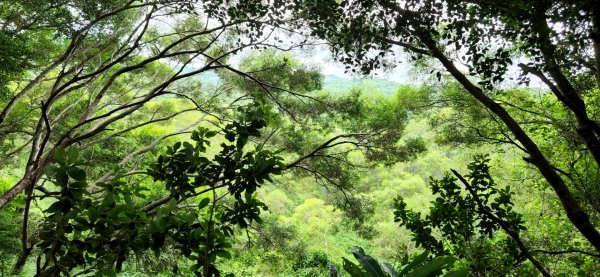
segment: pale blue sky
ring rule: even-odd
[[[308,51],[294,51],[294,55],[305,63],[318,66],[324,75],[332,75],[343,78],[350,79],[361,79],[366,77],[350,74],[346,74],[344,71],[345,65],[334,60],[329,50],[324,47],[319,47],[314,50]],[[399,62],[397,67],[390,72],[385,72],[381,70],[374,72],[376,76],[385,79],[402,84],[416,84],[421,82],[417,80],[415,75],[410,73],[412,67],[408,62],[404,61],[405,62]]]

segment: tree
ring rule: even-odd
[[[267,45],[272,38],[272,33],[256,33],[255,21],[264,19],[264,15],[242,13],[221,15],[211,3],[196,5],[188,1],[104,1],[99,5],[94,1],[46,1],[41,4],[23,1],[14,6],[3,5],[5,19],[4,26],[8,31],[26,34],[33,40],[41,40],[47,36],[56,36],[56,50],[26,73],[28,78],[22,79],[15,73],[10,81],[16,88],[11,96],[3,100],[0,113],[0,133],[3,143],[1,150],[3,163],[27,152],[29,157],[23,178],[0,197],[0,208],[4,206],[19,193],[32,190],[34,185],[43,173],[43,168],[52,161],[53,149],[73,147],[86,148],[106,139],[90,140],[98,135],[113,131],[110,136],[118,136],[147,125],[167,120],[190,110],[173,111],[159,118],[150,116],[114,131],[115,123],[132,118],[147,104],[158,99],[174,95],[188,99],[199,113],[210,114],[206,103],[198,103],[189,93],[183,92],[182,81],[208,71],[227,70],[253,81],[257,79],[227,64],[228,58],[244,49]],[[159,22],[166,17],[175,19],[171,27]],[[260,87],[265,94],[276,87],[265,85]],[[28,59],[19,54],[20,59]]]
[[[105,257],[96,261],[81,261],[82,252],[62,253],[64,244],[81,242],[70,237],[72,224],[89,231],[92,227],[79,219],[78,215],[91,209],[90,202],[108,209],[101,212],[113,215],[124,213],[136,218],[133,223],[141,226],[147,223],[135,215],[173,205],[169,190],[157,192],[158,197],[140,211],[121,201],[139,191],[121,191],[118,187],[124,182],[131,185],[143,182],[144,168],[152,158],[143,156],[149,153],[156,154],[160,145],[171,137],[187,133],[201,123],[229,126],[237,109],[251,103],[262,103],[278,107],[282,117],[289,115],[291,119],[269,119],[290,127],[298,120],[308,122],[325,114],[333,118],[339,117],[335,110],[340,110],[347,124],[349,118],[346,114],[372,108],[360,102],[356,95],[348,99],[329,99],[323,96],[313,97],[302,94],[321,87],[321,75],[314,69],[300,66],[286,55],[279,56],[272,52],[246,59],[236,68],[227,63],[228,58],[244,49],[261,46],[271,47],[272,34],[254,33],[261,28],[253,25],[266,15],[230,14],[225,15],[215,12],[223,7],[189,5],[187,1],[147,2],[143,1],[111,2],[88,13],[90,1],[63,1],[73,9],[63,9],[62,4],[34,7],[25,1],[16,7],[31,24],[18,30],[36,37],[38,29],[43,27],[59,41],[47,61],[48,67],[33,67],[28,73],[34,76],[27,80],[13,79],[15,86],[12,96],[3,103],[0,119],[3,139],[12,143],[2,145],[2,163],[28,155],[23,177],[0,196],[0,208],[7,207],[21,192],[25,193],[21,232],[21,251],[13,270],[18,273],[36,246],[43,248],[47,260],[37,269],[55,273],[75,270],[84,264],[98,270],[120,268],[129,250],[141,250],[143,246],[125,244],[118,253],[101,253],[96,249],[82,249]],[[402,132],[383,123],[386,116],[393,116],[395,121],[404,120],[402,109],[395,109],[396,114],[378,116],[381,122],[353,124],[340,129],[333,125],[323,128],[315,124],[313,128],[323,130],[307,144],[290,150],[297,157],[285,167],[305,170],[343,192],[349,188],[348,171],[351,167],[344,155],[352,151],[363,150],[373,154],[382,153],[382,137],[398,139]],[[50,198],[54,207],[42,213],[52,218],[40,230],[45,238],[38,240],[30,225],[31,206],[41,198]],[[189,122],[174,131],[145,134],[138,137],[132,134],[158,124],[184,118],[189,120],[192,112],[198,120]],[[269,126],[270,135],[261,142],[252,141],[256,145],[282,147],[296,138],[275,135],[280,127]],[[223,85],[205,87],[192,77],[208,71],[216,71]],[[241,136],[239,145],[244,146],[257,136],[256,126],[239,126]],[[64,149],[86,159],[95,166],[80,168],[81,164],[62,154]],[[64,162],[58,173],[47,174],[46,167],[56,162]],[[159,23],[163,17],[177,17],[172,27]],[[299,118],[292,109],[311,109],[315,111]],[[357,104],[353,110],[346,112],[338,101]],[[55,13],[69,13],[66,22],[56,22]],[[373,159],[395,159],[395,155],[380,157],[373,155]],[[63,187],[61,191],[53,191],[51,183]],[[114,195],[103,195],[108,190],[113,190]],[[347,147],[341,152],[334,151],[341,146]],[[405,158],[416,153],[407,150]],[[125,227],[110,225],[116,231]],[[53,228],[66,232],[51,232]],[[204,261],[212,259],[206,255]]]
[[[438,180],[432,179],[430,185],[432,192],[438,196],[431,204],[430,213],[423,219],[420,213],[406,209],[407,205],[400,195],[395,201],[395,221],[399,222],[413,233],[413,239],[417,245],[435,253],[442,254],[452,253],[460,257],[466,257],[472,264],[472,272],[484,275],[490,275],[493,271],[500,275],[506,274],[514,265],[519,263],[522,256],[528,259],[543,276],[550,276],[546,267],[532,255],[530,250],[521,239],[520,232],[525,229],[521,215],[513,210],[512,193],[509,186],[498,188],[490,174],[487,158],[478,155],[468,167],[471,172],[467,176],[468,180],[456,171],[452,170],[453,176],[448,174],[443,178]],[[503,252],[513,256],[514,261],[501,261],[507,258],[487,253],[490,244],[487,240],[493,238],[495,232],[501,228],[509,237]],[[463,196],[463,190],[456,182],[461,182],[468,194]],[[433,233],[440,233],[442,240],[438,240]],[[470,255],[471,248],[475,248],[474,255]],[[515,255],[518,248],[522,255]],[[484,242],[478,245],[477,240]],[[492,262],[497,259],[501,262]]]
[[[130,252],[134,253],[149,249],[159,252],[167,240],[171,240],[177,249],[194,263],[190,270],[200,276],[214,276],[220,274],[214,263],[217,257],[227,258],[231,256],[227,251],[230,246],[228,239],[233,233],[233,226],[247,228],[252,221],[260,221],[260,211],[267,207],[254,197],[256,189],[273,174],[278,174],[285,168],[281,158],[259,146],[253,150],[244,151],[248,138],[260,134],[259,130],[267,125],[267,116],[260,105],[251,105],[242,115],[241,119],[224,127],[226,142],[221,143],[221,151],[211,160],[207,159],[206,151],[217,132],[202,127],[192,133],[193,145],[187,142],[178,142],[167,150],[147,172],[156,181],[163,182],[169,193],[165,198],[149,203],[145,202],[144,187],[126,183],[121,178],[96,184],[100,189],[97,193],[89,192],[86,174],[75,150],[56,152],[57,164],[50,167],[52,181],[59,186],[58,191],[47,191],[42,196],[56,199],[44,212],[48,215],[41,226],[39,247],[42,253],[38,258],[38,274],[47,275],[69,274],[73,271],[94,272],[98,274],[113,274],[120,271]],[[194,199],[198,200],[198,205],[191,205],[187,202]]]
[[[436,60],[462,88],[501,121],[510,132],[511,139],[518,143],[526,155],[525,159],[534,166],[554,190],[571,222],[596,249],[600,251],[600,234],[590,219],[589,211],[573,196],[572,185],[541,149],[538,144],[508,110],[506,105],[495,101],[494,92],[498,84],[506,78],[509,65],[519,63],[523,81],[532,76],[540,79],[575,120],[576,124],[569,127],[577,132],[579,145],[585,145],[584,156],[590,157],[596,162],[586,170],[598,171],[599,157],[598,146],[600,131],[596,120],[591,113],[595,109],[586,104],[585,95],[595,90],[599,84],[587,81],[592,76],[598,76],[597,55],[598,5],[592,1],[536,1],[501,3],[490,1],[398,1],[298,1],[297,10],[301,22],[309,27],[311,33],[328,41],[339,60],[349,65],[349,70],[365,73],[384,66],[393,66],[393,60],[387,59],[395,49],[403,49],[415,59],[426,57]],[[458,68],[458,63],[467,64],[468,74]],[[436,75],[441,78],[442,74],[439,70]],[[596,56],[588,57],[593,52]],[[552,28],[558,25],[562,28]]]
[[[46,36],[55,36],[57,49],[30,70],[31,79],[21,80],[19,74],[12,74],[11,82],[16,88],[13,95],[3,101],[0,122],[2,141],[2,167],[11,159],[23,155],[28,157],[22,178],[0,196],[0,208],[4,207],[21,192],[26,192],[22,231],[22,254],[15,267],[18,272],[35,245],[35,241],[28,241],[28,226],[30,205],[35,196],[34,190],[44,191],[46,182],[37,184],[59,149],[75,148],[81,151],[150,124],[165,121],[185,112],[211,113],[188,95],[179,93],[181,80],[218,68],[227,68],[226,57],[260,42],[255,41],[233,44],[221,41],[220,37],[231,33],[231,28],[248,21],[234,19],[222,24],[202,23],[193,17],[195,13],[186,1],[149,2],[143,1],[104,1],[100,6],[94,1],[81,1],[45,2],[40,5],[24,1],[14,6],[1,6],[7,10],[4,28],[8,31],[23,34],[29,39],[42,41]],[[155,100],[170,94],[186,96],[196,107],[161,114],[162,106],[155,110],[153,115],[138,117],[143,107]],[[133,158],[149,151],[166,138],[183,133],[199,124],[192,122],[188,126],[159,137],[124,157],[119,165],[124,166]],[[179,13],[183,18],[174,28],[166,28],[155,25],[160,19],[173,13]],[[97,182],[102,183],[117,173],[108,171]],[[112,130],[109,135],[93,140],[91,139]],[[118,124],[137,117],[142,120],[132,120],[125,124]],[[20,55],[19,58],[26,60],[27,56]]]
[[[80,161],[76,147],[64,152],[61,148],[55,151],[56,162],[48,171],[50,182],[57,185],[57,190],[40,188],[41,194],[32,194],[37,198],[52,198],[51,205],[42,212],[46,215],[39,232],[39,242],[34,243],[43,253],[38,257],[38,274],[48,274],[96,272],[100,274],[112,274],[121,270],[124,263],[130,255],[148,250],[159,253],[165,245],[169,244],[194,263],[190,270],[202,276],[217,276],[219,271],[215,263],[217,257],[230,258],[228,240],[233,235],[235,226],[246,229],[261,221],[260,212],[268,207],[254,197],[257,189],[272,176],[300,165],[310,165],[309,161],[328,150],[335,150],[336,145],[353,144],[353,141],[339,141],[335,138],[327,141],[315,149],[286,164],[278,151],[268,150],[274,146],[267,143],[274,133],[262,131],[269,126],[280,116],[260,98],[245,102],[231,117],[232,121],[215,122],[216,131],[201,127],[191,135],[192,142],[177,142],[153,163],[147,173],[156,182],[164,184],[166,195],[149,202],[146,190],[156,186],[127,182],[124,175],[116,171],[108,178],[90,183],[85,168],[87,164]],[[217,135],[222,137],[219,151],[212,156],[206,152],[217,148],[211,145]],[[299,206],[297,213],[300,221],[321,220],[317,217],[307,218]],[[17,264],[21,266],[32,251],[24,250]],[[266,136],[264,141],[256,140],[262,136]],[[322,206],[322,201],[318,200],[316,204]],[[320,173],[326,179],[328,174]]]

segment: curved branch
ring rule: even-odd
[[[537,250],[530,250],[530,252],[537,252],[552,255],[556,255],[571,254],[575,253],[582,254],[590,256],[597,258],[600,258],[600,254],[590,252],[582,250],[575,249],[563,250],[555,251],[539,249],[535,249]]]
[[[517,244],[519,248],[523,254],[536,268],[543,276],[547,277],[551,276],[545,266],[533,256],[527,247],[521,239],[518,232],[514,226],[511,226],[509,223],[498,217],[488,209],[488,207],[483,204],[478,195],[466,179],[455,170],[451,169],[451,172],[464,184],[468,191],[476,202],[478,207],[480,211],[484,213],[504,230]]]
[[[352,134],[343,134],[335,136],[325,142],[319,146],[309,153],[305,155],[286,165],[286,169],[287,168],[297,167],[299,163],[300,163],[305,160],[314,156],[320,151],[327,148],[333,147],[332,143],[338,139],[343,138],[349,138],[359,136],[363,136],[367,134],[358,133],[354,133]]]

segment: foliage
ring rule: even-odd
[[[19,215],[23,208],[23,199],[20,198],[13,202],[5,209],[0,212],[0,229],[0,253],[0,275],[3,275],[4,269],[8,267],[13,258],[19,253],[19,241],[15,234],[19,233],[20,227],[19,225],[20,221]]]
[[[436,198],[431,204],[429,213],[423,218],[421,213],[407,209],[407,204],[401,197],[397,197],[394,204],[394,219],[413,233],[413,242],[420,246],[439,255],[452,253],[460,257],[477,257],[468,252],[471,247],[482,247],[475,241],[495,238],[494,234],[500,227],[499,219],[504,222],[517,232],[525,229],[521,215],[513,210],[512,193],[509,186],[498,189],[490,173],[488,164],[490,160],[484,156],[476,156],[468,166],[470,172],[466,177],[469,181],[472,192],[465,194],[463,189],[456,183],[458,179],[448,174],[440,180],[432,179],[429,185]],[[516,251],[509,241],[507,253],[512,253]],[[487,210],[482,210],[479,206],[481,203]],[[438,232],[441,238],[435,238]],[[493,263],[483,261],[489,265]],[[489,243],[483,243],[484,247]],[[476,262],[475,267],[480,266]],[[477,195],[477,199],[472,195]]]
[[[284,1],[208,1],[18,0],[0,2],[0,206],[0,275],[44,275],[171,275],[315,276],[342,265],[353,245],[363,245],[372,255],[406,264],[409,256],[426,250],[438,255],[452,254],[476,276],[587,275],[597,272],[600,246],[600,137],[598,85],[600,81],[600,5],[593,1],[466,1],[446,0],[368,1],[306,0]],[[321,58],[325,42],[344,71],[366,81],[327,80],[307,59]],[[374,76],[409,60],[425,82],[416,86],[400,85]],[[359,250],[360,258],[379,274],[388,270]],[[464,179],[457,171],[443,175],[449,168],[471,171]],[[421,265],[441,259],[418,255]],[[472,154],[488,154],[471,163]]]
[[[378,261],[372,257],[366,254],[362,248],[355,246],[352,250],[353,255],[360,265],[360,267],[344,258],[344,270],[348,272],[353,277],[395,277],[438,276],[462,276],[466,277],[470,273],[465,269],[459,269],[443,273],[443,270],[451,269],[457,258],[449,256],[438,256],[428,261],[429,252],[424,252],[415,257],[411,260],[397,268],[395,268],[388,263]]]
[[[369,224],[368,220],[374,215],[375,211],[374,205],[373,201],[366,197],[362,195],[355,196],[349,196],[349,198],[344,201],[340,201],[339,206],[345,211],[345,216],[353,221],[353,227],[358,233],[361,237],[368,239],[372,239],[377,232],[373,225]]]
[[[542,1],[511,2],[434,0],[428,1],[331,1],[301,1],[296,8],[299,20],[308,27],[310,34],[328,41],[336,58],[348,66],[346,70],[365,74],[397,65],[398,50],[408,54],[412,60],[432,59],[438,63],[429,72],[441,82],[444,73],[462,87],[463,95],[475,100],[503,128],[502,139],[495,142],[510,144],[524,152],[529,163],[535,166],[544,179],[555,192],[570,222],[596,250],[600,251],[600,232],[595,226],[597,211],[583,203],[571,192],[571,187],[578,187],[552,165],[551,152],[542,151],[532,132],[525,127],[532,121],[519,121],[516,110],[532,113],[524,101],[507,102],[497,101],[495,92],[502,89],[513,64],[521,75],[516,80],[518,84],[528,83],[531,77],[537,78],[551,94],[551,98],[563,108],[570,120],[566,127],[576,140],[576,144],[585,148],[580,157],[594,161],[586,164],[584,172],[597,172],[600,164],[600,124],[592,112],[594,104],[584,97],[592,87],[597,87],[600,81],[600,67],[594,66],[600,58],[598,33],[598,20],[600,9],[593,1],[564,2]],[[545,112],[534,114],[544,119],[555,117]],[[591,86],[589,80],[596,78],[596,84]],[[460,65],[465,65],[467,70],[461,70]],[[565,26],[559,30],[554,26]]]
[[[93,269],[97,275],[113,275],[122,268],[122,264],[130,252],[137,253],[151,248],[158,254],[168,241],[187,258],[194,262],[190,270],[198,275],[207,276],[219,275],[214,263],[217,257],[230,258],[228,238],[232,236],[234,225],[245,229],[253,222],[261,222],[260,211],[267,207],[255,198],[255,189],[273,174],[278,174],[283,166],[279,157],[269,151],[258,148],[251,151],[243,151],[249,138],[259,135],[258,131],[266,125],[263,106],[256,104],[243,111],[243,118],[226,126],[224,136],[229,143],[221,143],[222,150],[210,160],[204,155],[210,143],[209,139],[218,133],[202,127],[191,135],[195,145],[186,142],[177,143],[168,149],[165,155],[161,155],[148,173],[157,181],[162,181],[170,192],[165,206],[155,210],[153,206],[141,207],[134,202],[134,197],[144,198],[143,187],[128,184],[118,179],[112,182],[95,184],[102,197],[93,197],[86,179],[86,173],[76,151],[56,152],[57,165],[50,168],[52,180],[59,186],[59,190],[45,195],[56,199],[44,212],[48,215],[41,227],[39,246],[44,256],[44,264],[39,270],[48,275],[67,274],[77,267],[84,267],[88,271]],[[197,206],[176,208],[197,197]],[[228,195],[232,195],[231,203],[222,204],[219,200]],[[226,193],[217,197],[218,188],[226,188]],[[212,192],[212,197],[205,197],[205,192]]]

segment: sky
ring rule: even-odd
[[[399,60],[396,67],[389,71],[378,70],[374,72],[374,76],[362,76],[355,74],[351,74],[345,73],[345,65],[334,60],[328,48],[324,46],[320,46],[310,51],[294,51],[293,54],[304,63],[319,67],[324,75],[331,75],[346,79],[369,79],[369,77],[377,77],[405,85],[421,85],[432,80],[428,74],[421,72],[419,73],[415,71],[415,67],[405,58]],[[505,81],[498,85],[499,88],[509,88],[518,86],[515,81],[520,72],[520,68],[515,64],[509,66]],[[536,90],[546,90],[547,88],[541,81],[532,76],[528,88]],[[455,64],[458,68],[465,72],[467,71],[467,68],[460,64]],[[442,74],[447,75],[448,73],[440,67],[436,67],[437,71],[441,69]]]
[[[346,73],[344,65],[333,58],[327,46],[318,44],[311,50],[291,50],[291,53],[299,59],[303,63],[309,65],[313,65],[319,68],[323,75],[332,75],[337,77],[351,80],[362,79],[368,79],[375,77],[405,85],[415,85],[419,86],[432,81],[431,74],[420,72],[416,72],[415,68],[407,58],[397,52],[400,57],[395,67],[387,71],[379,70],[374,71],[372,76],[362,76],[355,74]],[[505,88],[519,86],[515,83],[516,77],[520,74],[520,69],[515,65],[509,66],[509,70],[506,77],[508,77],[499,87]],[[170,19],[165,21],[156,22],[158,29],[168,28],[168,29],[175,25],[175,19]],[[531,78],[529,88],[540,89],[547,89],[541,81],[535,78]],[[230,62],[236,63],[239,59],[243,57],[246,51],[242,51],[240,54],[230,59]],[[273,35],[275,38],[280,37],[286,37],[285,33],[277,31]],[[459,63],[454,64],[465,73],[468,69]],[[446,71],[442,69],[441,73],[447,75]],[[288,44],[293,45],[294,41],[289,41]],[[434,69],[440,70],[441,68],[438,67]]]
[[[305,63],[319,67],[324,75],[333,75],[337,77],[348,79],[359,79],[368,78],[368,77],[345,73],[345,67],[342,63],[335,61],[330,52],[326,47],[316,47],[316,49],[309,51],[296,51],[293,53],[297,58]],[[374,72],[374,76],[402,84],[415,84],[419,83],[416,77],[411,72],[412,66],[406,62],[399,62],[397,67],[395,67],[391,72],[385,72],[381,70]]]

